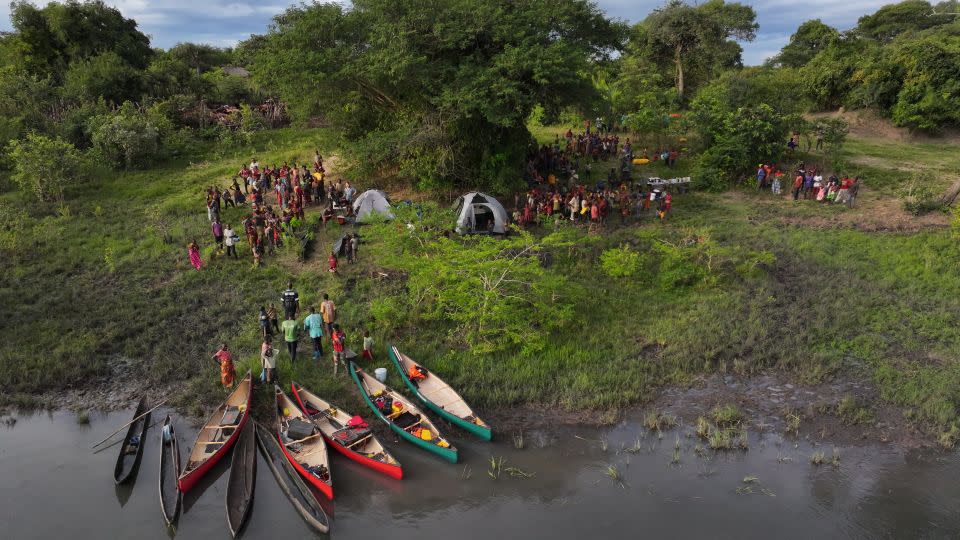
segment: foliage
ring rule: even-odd
[[[119,104],[127,100],[138,98],[141,92],[141,80],[140,71],[125,63],[121,57],[113,52],[108,52],[71,63],[65,75],[63,90],[65,96],[77,101],[95,101],[102,99],[114,104]]]
[[[129,169],[148,165],[157,157],[159,149],[160,131],[139,111],[130,102],[126,103],[114,113],[97,117],[91,120],[91,138],[94,149],[114,167]]]
[[[833,28],[825,24],[819,19],[815,19],[802,23],[791,37],[789,43],[784,47],[776,58],[775,63],[785,67],[799,68],[804,66],[813,58],[828,46],[840,38],[840,34]]]
[[[550,110],[582,101],[595,92],[587,75],[591,61],[606,56],[620,45],[621,28],[605,18],[596,6],[584,0],[542,0],[512,4],[507,10],[500,1],[443,0],[423,10],[423,4],[409,0],[361,0],[348,9],[332,3],[293,7],[275,18],[269,33],[257,44],[251,69],[259,83],[275,88],[301,120],[321,112],[352,144],[346,147],[350,162],[364,166],[364,171],[398,167],[403,175],[415,178],[422,188],[434,188],[464,182],[483,185],[501,185],[515,177],[530,138],[524,124],[537,103]]]
[[[947,14],[936,14],[930,3],[924,0],[907,0],[896,4],[885,5],[872,15],[867,15],[860,18],[856,30],[858,34],[882,42],[889,42],[899,35],[909,32],[922,30],[951,23],[954,16]]]
[[[62,203],[64,196],[64,188],[79,181],[84,175],[84,162],[82,156],[70,143],[58,138],[52,138],[37,134],[29,134],[25,139],[11,141],[8,153],[14,168],[12,177],[22,190],[31,194],[41,201],[57,201]]]
[[[504,239],[487,236],[452,238],[442,232],[453,224],[451,212],[441,212],[432,204],[418,209],[408,206],[396,208],[396,221],[377,226],[377,233],[390,248],[391,255],[380,263],[406,273],[409,307],[407,324],[414,325],[416,318],[435,323],[447,321],[453,323],[447,338],[456,346],[465,346],[475,353],[488,353],[509,348],[527,353],[544,349],[553,331],[563,328],[571,321],[576,289],[561,276],[541,267],[539,256],[547,250],[566,245],[560,237],[537,238],[525,231],[519,231]],[[444,227],[437,219],[449,218]],[[434,214],[424,222],[422,215]],[[410,222],[412,228],[403,225]]]
[[[638,273],[641,268],[642,263],[640,254],[626,246],[619,246],[621,247],[608,249],[601,254],[600,261],[600,265],[604,273],[609,276],[615,278],[633,277]]]
[[[897,190],[897,194],[901,198],[904,209],[913,214],[918,215],[940,209],[942,205],[939,194],[931,187],[934,179],[933,175],[927,172],[914,173],[915,174]]]

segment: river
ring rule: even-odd
[[[552,539],[655,538],[957,538],[960,534],[960,458],[933,451],[904,451],[885,446],[839,447],[839,465],[813,466],[809,457],[817,450],[833,456],[833,446],[794,441],[771,433],[751,433],[749,450],[718,453],[698,450],[699,441],[686,428],[663,433],[662,439],[645,431],[637,418],[607,429],[567,427],[526,432],[521,450],[507,433],[493,443],[478,442],[459,432],[455,437],[462,458],[460,465],[450,465],[406,444],[382,437],[404,466],[406,479],[397,482],[362,468],[338,455],[332,455],[336,496],[330,536],[339,539],[477,539],[548,538]],[[157,491],[159,422],[151,428],[137,480],[131,487],[114,487],[112,472],[118,446],[93,455],[88,447],[128,419],[131,412],[91,413],[90,424],[79,424],[71,412],[19,415],[14,425],[0,425],[1,537],[15,539],[67,537],[73,539],[131,538],[144,539],[196,539],[229,538],[224,508],[227,468],[221,464],[186,499],[176,534],[167,530],[160,512]],[[315,536],[294,512],[260,456],[253,511],[243,538],[309,538]],[[177,422],[182,454],[187,454],[196,429],[179,417]],[[504,458],[499,478],[490,477],[490,457]],[[507,471],[511,466],[533,476],[517,478]],[[618,470],[619,481],[607,474],[610,464]],[[162,420],[163,414],[156,410],[152,421]]]

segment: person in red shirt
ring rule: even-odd
[[[793,186],[794,188],[793,194],[793,198],[795,201],[799,199],[799,195],[802,189],[804,181],[803,175],[798,173],[795,178]]]
[[[341,330],[340,326],[335,324],[331,336],[333,351],[333,359],[334,375],[337,375],[339,362],[345,362],[345,342],[346,338],[345,333]]]
[[[329,267],[328,271],[332,273],[337,273],[337,258],[335,253],[332,251],[328,260]]]

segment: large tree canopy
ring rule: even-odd
[[[583,100],[594,92],[588,75],[591,62],[606,57],[621,46],[625,28],[606,19],[595,5],[585,0],[533,0],[522,2],[503,0],[438,0],[425,9],[423,3],[412,0],[356,0],[349,9],[333,3],[293,7],[275,19],[267,35],[251,47],[254,60],[251,67],[260,84],[276,89],[300,116],[323,114],[354,143],[355,162],[366,167],[397,165],[404,174],[416,177],[422,186],[434,187],[462,182],[504,185],[512,181],[529,138],[524,122],[536,104],[555,107]]]
[[[840,37],[839,31],[825,24],[819,19],[803,22],[791,37],[789,43],[783,47],[775,62],[786,67],[798,68],[807,64],[810,60]]]

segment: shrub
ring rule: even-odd
[[[604,250],[600,258],[600,262],[603,272],[610,277],[617,278],[631,277],[637,274],[641,267],[641,259],[640,254],[626,246]]]
[[[75,183],[83,178],[86,167],[82,155],[72,144],[59,138],[52,138],[37,134],[29,134],[26,139],[13,141],[10,145],[8,152],[14,166],[13,179],[23,191],[32,193],[39,201],[56,201],[62,203],[64,195],[64,187]]]
[[[94,148],[103,158],[114,166],[128,169],[148,165],[158,156],[160,145],[160,133],[157,127],[135,108],[132,103],[127,102],[113,114],[99,116],[91,120],[92,143]]]

